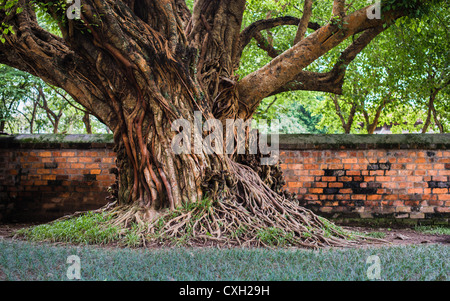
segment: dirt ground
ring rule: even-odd
[[[20,229],[29,227],[35,225],[33,224],[0,224],[0,239],[5,238],[9,238],[13,236],[14,232]]]
[[[427,234],[416,231],[413,229],[403,228],[397,229],[379,228],[357,227],[342,227],[345,229],[353,231],[365,233],[376,232],[382,232],[386,234],[386,235],[383,239],[395,245],[427,244],[443,244],[450,245],[450,235],[443,235]]]
[[[387,235],[382,239],[389,242],[393,245],[400,245],[423,244],[441,244],[450,245],[450,235],[440,235],[426,234],[410,229],[405,228],[401,229],[376,228],[362,227],[354,227],[344,226],[343,228],[348,230],[355,231],[360,233],[381,232],[385,233]],[[32,226],[32,224],[0,224],[0,239],[7,239],[12,237],[15,231],[27,227]]]

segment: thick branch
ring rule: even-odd
[[[378,27],[370,29],[361,34],[355,41],[342,52],[336,64],[329,72],[321,73],[306,71],[301,71],[294,79],[277,90],[272,92],[271,95],[275,95],[279,93],[290,91],[301,90],[324,92],[327,92],[335,94],[342,94],[342,88],[344,81],[346,70],[348,66],[367,45],[379,34],[386,29],[382,26],[378,26]]]
[[[309,91],[326,92],[340,95],[342,92],[342,88],[344,76],[338,76],[333,72],[322,73],[307,71],[301,71],[295,78],[294,80],[286,84],[280,88],[272,92],[270,95],[274,95],[285,92],[294,91]]]
[[[22,13],[18,14],[11,14],[7,19],[3,12],[0,12],[0,20],[5,20],[13,27],[15,34],[5,35],[6,43],[0,43],[0,63],[8,65],[39,77],[50,84],[62,88],[81,104],[85,107],[89,109],[96,107],[98,111],[103,113],[96,116],[104,122],[113,126],[115,122],[108,104],[100,102],[103,97],[102,93],[98,88],[98,79],[93,74],[92,66],[81,56],[76,52],[61,38],[46,31],[38,25],[35,14],[28,1],[20,0],[17,5],[24,9]]]
[[[262,99],[270,95],[295,79],[298,74],[307,66],[354,34],[373,28],[377,28],[401,16],[403,12],[393,12],[387,13],[382,20],[375,19],[371,20],[367,18],[366,8],[358,11],[344,18],[342,26],[338,26],[335,24],[329,24],[321,28],[273,60],[265,66],[243,78],[238,84],[240,99],[243,105],[241,109],[240,116],[248,119],[256,109]],[[354,50],[350,50],[348,56],[352,57]],[[361,46],[355,46],[356,51]]]
[[[214,115],[219,119],[228,118],[232,118],[236,115],[238,106],[237,102],[236,87],[237,77],[235,74],[240,59],[239,46],[239,36],[242,25],[243,15],[245,8],[245,0],[197,0],[194,5],[192,20],[187,29],[186,29],[189,46],[198,50],[198,60],[196,68],[196,79],[204,93],[205,99],[205,106],[210,107]]]

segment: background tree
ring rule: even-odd
[[[70,96],[64,91],[49,85],[38,78],[27,73],[4,65],[0,65],[0,92],[2,103],[0,113],[2,117],[0,132],[18,133],[91,133],[94,131],[97,133],[103,133],[107,132],[105,126],[95,119],[91,119],[90,114],[80,106],[77,106]]]
[[[397,19],[408,14],[421,14],[425,5],[423,1],[384,0],[382,19],[368,19],[367,1],[305,1],[301,13],[297,10],[298,17],[277,17],[284,12],[274,11],[245,27],[244,18],[245,10],[256,2],[240,0],[196,0],[191,11],[183,0],[152,1],[114,0],[83,0],[79,18],[68,18],[74,7],[63,1],[48,1],[2,0],[0,18],[4,29],[0,49],[0,62],[30,73],[63,90],[112,130],[115,137],[119,178],[118,201],[123,206],[115,209],[117,223],[131,221],[154,221],[154,217],[163,215],[169,220],[162,226],[164,235],[179,237],[192,230],[197,238],[225,242],[241,240],[235,235],[243,232],[242,240],[257,243],[261,228],[273,228],[288,234],[292,243],[307,246],[346,244],[341,233],[331,228],[331,238],[324,233],[325,222],[307,210],[270,189],[271,173],[265,184],[256,172],[247,166],[236,162],[234,156],[225,155],[219,143],[215,144],[216,152],[210,155],[205,149],[177,154],[170,148],[178,132],[171,130],[174,120],[185,120],[193,125],[198,110],[205,120],[250,120],[265,97],[293,90],[319,91],[337,93],[341,92],[346,68],[371,41]],[[267,46],[276,45],[276,28],[285,25],[295,26],[293,40],[288,49],[282,48],[270,62],[241,77],[237,74],[243,52],[251,40],[267,34]],[[58,23],[61,37],[39,26],[35,10],[44,12]],[[337,54],[337,62],[331,67],[323,63],[331,61],[326,55],[340,45],[346,47]],[[194,132],[184,138],[209,134]],[[175,209],[183,207],[190,210],[181,214]],[[278,0],[276,7],[289,3]],[[213,201],[205,204],[205,194]],[[259,172],[271,170],[255,167]],[[314,19],[322,11],[321,18]],[[224,125],[216,125],[216,131]]]
[[[387,125],[392,126],[392,132],[397,133],[405,131],[410,132],[445,132],[448,127],[442,124],[448,124],[447,110],[448,102],[447,90],[449,83],[449,69],[450,47],[448,38],[450,26],[450,12],[449,5],[443,3],[434,8],[429,14],[421,18],[409,19],[400,19],[363,50],[348,69],[342,95],[331,94],[325,101],[316,107],[315,112],[321,113],[322,119],[318,127],[332,133],[340,132],[351,133],[373,133],[376,127]]]
[[[314,115],[313,112],[320,103],[321,102],[317,99],[321,97],[318,93],[305,91],[305,92],[296,93],[286,92],[264,99],[256,111],[253,119],[255,120],[255,128],[266,133],[270,131],[267,125],[263,128],[263,120],[278,120],[279,124],[278,133],[283,134],[320,133],[325,133],[324,130],[317,129],[317,126],[321,119],[322,115]]]
[[[406,98],[414,102],[415,109],[420,109],[424,114],[422,117],[422,133],[426,133],[430,129],[436,132],[445,132],[449,125],[448,112],[448,94],[450,82],[450,4],[447,2],[441,4],[431,11],[429,15],[413,22],[399,21],[401,25],[394,28],[393,32],[398,43],[399,47],[399,55],[406,58],[404,61],[407,66],[404,81],[404,88],[406,92]]]
[[[0,132],[4,132],[8,125],[13,119],[14,114],[17,112],[20,102],[20,101],[25,95],[28,88],[28,81],[31,76],[25,73],[6,66],[0,65],[0,87],[1,85],[0,94]]]

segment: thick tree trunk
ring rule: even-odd
[[[146,99],[138,97],[138,101],[142,104],[127,112],[123,110],[123,117],[120,121],[121,125],[115,129],[116,149],[118,155],[117,162],[119,173],[119,202],[123,204],[138,204],[148,209],[155,210],[166,208],[174,209],[185,203],[200,201],[202,197],[201,184],[204,175],[204,171],[210,164],[208,159],[203,153],[195,154],[190,148],[188,154],[178,154],[173,150],[172,141],[178,132],[171,129],[174,121],[180,119],[192,124],[194,118],[191,104],[181,92],[173,93],[168,99],[178,101],[177,107],[185,110],[183,114],[178,116],[180,118],[169,118],[163,112],[164,108],[158,107],[157,102],[163,107],[162,100],[151,98]],[[181,83],[173,82],[171,87],[180,87]],[[141,88],[135,93],[141,96]]]
[[[127,204],[134,203],[152,210],[158,210],[167,208],[174,209],[184,204],[201,200],[202,196],[201,185],[205,170],[210,164],[207,158],[203,155],[190,154],[178,155],[172,150],[172,141],[174,134],[171,130],[171,124],[167,122],[155,126],[160,129],[145,134],[139,126],[127,130],[116,132],[116,138],[117,164],[119,172],[119,188],[118,199],[121,204]]]

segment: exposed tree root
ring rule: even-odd
[[[107,211],[111,218],[110,223],[120,228],[128,228],[136,224],[143,244],[161,244],[165,245],[184,244],[209,244],[221,246],[244,246],[249,247],[268,246],[293,246],[305,248],[338,247],[347,247],[370,243],[383,243],[383,240],[358,236],[347,232],[332,223],[271,190],[250,167],[230,161],[231,171],[235,177],[234,186],[224,190],[213,200],[206,198],[202,202],[189,204],[175,210],[169,210],[162,212],[150,211],[138,205],[118,206]]]

